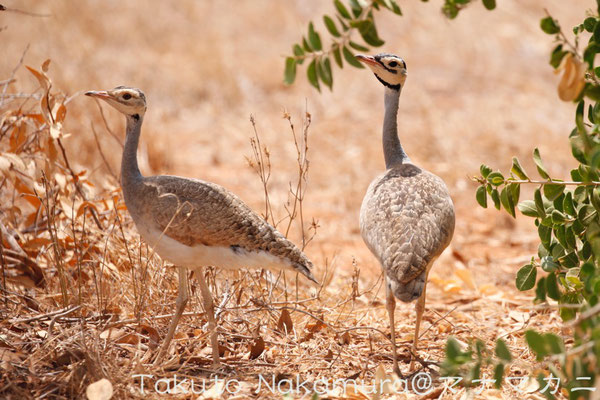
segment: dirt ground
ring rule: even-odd
[[[104,126],[97,104],[82,95],[83,91],[125,85],[142,88],[148,101],[139,156],[143,174],[175,174],[213,181],[235,192],[255,210],[264,210],[263,186],[246,159],[252,155],[249,138],[254,135],[250,115],[254,116],[262,143],[268,147],[273,167],[269,190],[276,218],[284,218],[289,184],[296,176],[295,148],[283,110],[289,112],[299,132],[306,109],[310,114],[308,188],[303,206],[305,221],[318,220],[317,234],[305,251],[315,264],[315,275],[327,283],[305,309],[296,304],[292,313],[294,333],[286,335],[275,332],[282,304],[276,303],[251,321],[252,328],[233,328],[236,318],[253,310],[230,311],[222,329],[239,335],[228,339],[230,369],[224,376],[244,382],[237,398],[252,396],[271,398],[266,391],[255,395],[260,375],[282,377],[302,374],[312,379],[360,377],[372,383],[379,365],[391,373],[390,344],[374,330],[341,331],[362,325],[389,333],[379,265],[362,242],[358,227],[358,210],[369,182],[384,169],[380,132],[383,115],[383,90],[371,73],[349,67],[334,71],[334,89],[318,93],[307,84],[302,67],[296,83],[289,88],[282,83],[283,60],[312,19],[322,32],[321,14],[334,12],[331,2],[314,0],[298,1],[239,0],[232,2],[182,0],[174,2],[58,0],[50,2],[6,0],[4,6],[43,15],[34,16],[13,12],[0,12],[0,81],[9,77],[25,51],[23,64],[37,68],[49,57],[53,89],[72,97],[65,122],[65,146],[75,170],[85,170],[99,191],[115,185],[98,151],[100,146],[113,172],[119,170],[121,146]],[[538,146],[552,177],[566,177],[574,165],[566,139],[573,125],[574,105],[559,101],[556,90],[558,78],[547,63],[553,40],[538,28],[545,8],[568,29],[583,18],[582,10],[596,5],[592,0],[503,2],[491,13],[477,2],[451,22],[440,13],[441,2],[398,1],[405,16],[377,13],[380,34],[387,42],[381,49],[404,57],[409,75],[400,100],[399,126],[402,143],[413,161],[445,179],[457,211],[455,236],[450,247],[439,259],[431,272],[420,356],[437,362],[443,359],[445,340],[450,334],[465,343],[478,336],[492,346],[497,337],[503,337],[517,357],[510,373],[518,377],[537,368],[523,341],[524,329],[551,326],[560,333],[560,318],[550,309],[532,307],[533,292],[519,293],[514,286],[515,272],[536,253],[536,234],[531,220],[519,215],[516,220],[493,209],[483,210],[475,202],[473,177],[482,162],[506,172],[514,155],[518,157],[527,171],[535,171],[530,154]],[[122,351],[129,343],[112,343],[96,325],[96,371],[80,379],[82,386],[104,376],[113,382],[118,397],[161,397],[153,390],[143,395],[134,374],[153,374],[152,380],[179,376],[209,376],[205,364],[211,355],[202,349],[208,341],[197,316],[182,319],[178,347],[189,347],[186,361],[176,360],[162,368],[151,367],[135,350]],[[9,307],[0,326],[0,346],[17,350],[22,365],[37,364],[39,376],[21,388],[36,397],[58,398],[69,395],[45,383],[68,375],[70,366],[34,361],[46,347],[20,342],[8,325],[40,330],[38,323],[20,322],[30,315],[18,307]],[[175,272],[149,256],[151,272],[146,323],[164,335],[168,319],[154,317],[171,313],[177,289]],[[486,390],[482,393],[438,391],[433,398],[541,398],[532,385],[520,389]],[[398,304],[396,330],[402,354],[406,354],[415,319],[413,305]],[[130,276],[122,278],[124,287],[108,289],[124,320],[133,316]],[[258,285],[236,281],[236,275],[217,275],[216,301],[247,284],[259,292]],[[7,94],[35,92],[38,82],[21,66]],[[245,346],[256,328],[268,344],[265,353],[252,361]],[[44,288],[27,288],[14,284],[10,289],[37,299],[53,298],[57,283]],[[124,130],[123,116],[104,106],[108,126],[122,139]],[[126,233],[143,264],[147,259],[131,222],[125,219]],[[317,290],[300,281],[300,299],[316,295]],[[309,314],[320,315],[335,328],[319,329]],[[5,356],[0,368],[10,369],[6,376],[22,376]],[[195,295],[188,309],[202,315],[201,301]],[[12,393],[10,380],[0,378],[0,393]],[[323,397],[362,398],[360,393],[341,395],[332,392]],[[63,333],[81,332],[82,327],[72,323]],[[299,242],[300,230],[296,224],[289,237]],[[99,134],[99,145],[90,131],[92,123]],[[43,310],[50,313],[62,307],[49,305]],[[422,398],[411,391],[402,398]],[[172,398],[198,398],[180,393]]]

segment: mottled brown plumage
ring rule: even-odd
[[[393,167],[377,178],[370,185],[364,198],[360,215],[361,234],[372,253],[378,257],[395,297],[404,302],[410,302],[420,297],[425,283],[425,278],[428,267],[442,252],[449,245],[454,229],[454,213],[451,198],[443,181],[438,177],[408,162]]]
[[[360,224],[362,237],[371,251],[379,260],[386,279],[386,306],[390,321],[394,371],[401,375],[398,365],[395,338],[394,314],[396,298],[407,303],[417,298],[415,332],[412,349],[416,353],[421,320],[425,305],[427,277],[434,261],[450,243],[454,230],[455,218],[453,204],[445,184],[440,178],[418,167],[411,162],[400,143],[397,126],[397,117],[400,93],[407,75],[407,67],[405,61],[394,55],[385,53],[372,56],[357,55],[357,58],[371,69],[377,78],[385,87],[385,111],[382,142],[387,171],[375,179],[369,186],[361,207]],[[414,368],[411,361],[410,369]]]
[[[210,266],[235,269],[244,267],[286,269],[297,272],[316,282],[311,272],[312,263],[297,247],[246,205],[235,195],[219,185],[195,179],[173,176],[142,176],[138,167],[136,154],[144,115],[146,110],[146,98],[139,89],[120,86],[110,91],[92,91],[85,94],[103,100],[124,114],[127,120],[126,139],[121,168],[121,179],[125,203],[142,238],[164,259],[177,265],[179,269],[179,283],[176,310],[163,344],[154,363],[159,362],[168,348],[188,299],[187,278],[186,268],[196,269],[209,326],[214,365],[220,364],[219,349],[212,297],[203,273],[203,267]]]

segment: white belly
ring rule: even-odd
[[[141,236],[156,253],[163,259],[176,265],[189,268],[211,266],[227,269],[252,268],[283,269],[293,269],[291,264],[288,261],[261,250],[257,251],[247,251],[241,248],[237,248],[228,246],[208,246],[200,244],[192,246],[188,246],[177,241],[163,234],[159,231],[154,229],[139,229]]]

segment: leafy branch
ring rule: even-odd
[[[349,0],[345,3],[341,0],[334,0],[333,4],[336,11],[333,16],[323,15],[323,24],[330,36],[330,45],[324,48],[321,34],[316,30],[313,21],[309,22],[307,32],[300,42],[292,45],[292,54],[285,58],[284,82],[290,86],[295,80],[298,66],[308,61],[308,66],[306,72],[308,80],[313,87],[320,91],[322,83],[331,90],[333,86],[333,62],[342,70],[344,61],[352,67],[365,68],[362,64],[355,59],[354,51],[368,52],[373,48],[378,48],[385,44],[378,34],[375,18],[375,11],[388,11],[400,17],[403,13],[395,0]],[[474,0],[446,0],[441,10],[450,18],[454,18],[458,11]],[[495,0],[482,0],[485,7],[490,10],[495,8]],[[353,39],[357,31],[361,39]]]

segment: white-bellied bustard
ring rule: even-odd
[[[210,266],[232,269],[245,267],[254,268],[286,269],[301,273],[311,280],[316,282],[311,272],[312,263],[299,249],[231,192],[216,184],[195,179],[167,175],[143,177],[139,169],[136,155],[146,106],[145,96],[139,89],[120,86],[108,91],[90,91],[85,94],[103,100],[126,116],[126,140],[122,159],[121,180],[125,203],[141,236],[163,259],[172,263],[178,267],[179,281],[176,309],[163,344],[160,349],[155,362],[159,361],[167,350],[188,299],[187,278],[186,268],[196,270],[211,336],[213,362],[215,366],[220,364],[217,332],[212,297],[203,272],[203,267]]]
[[[449,244],[453,234],[455,222],[454,207],[447,188],[442,179],[412,163],[401,146],[397,126],[397,117],[400,93],[407,75],[406,62],[393,54],[379,54],[374,56],[356,55],[357,59],[366,64],[385,87],[385,113],[383,125],[383,147],[386,171],[372,181],[363,200],[360,212],[360,227],[362,236],[369,249],[378,259],[384,272],[386,284],[386,306],[390,321],[394,371],[400,375],[398,364],[395,337],[394,314],[397,298],[405,303],[417,299],[415,330],[412,351],[414,360],[418,342],[420,324],[425,305],[428,274],[435,260]],[[410,366],[413,370],[413,360]]]

